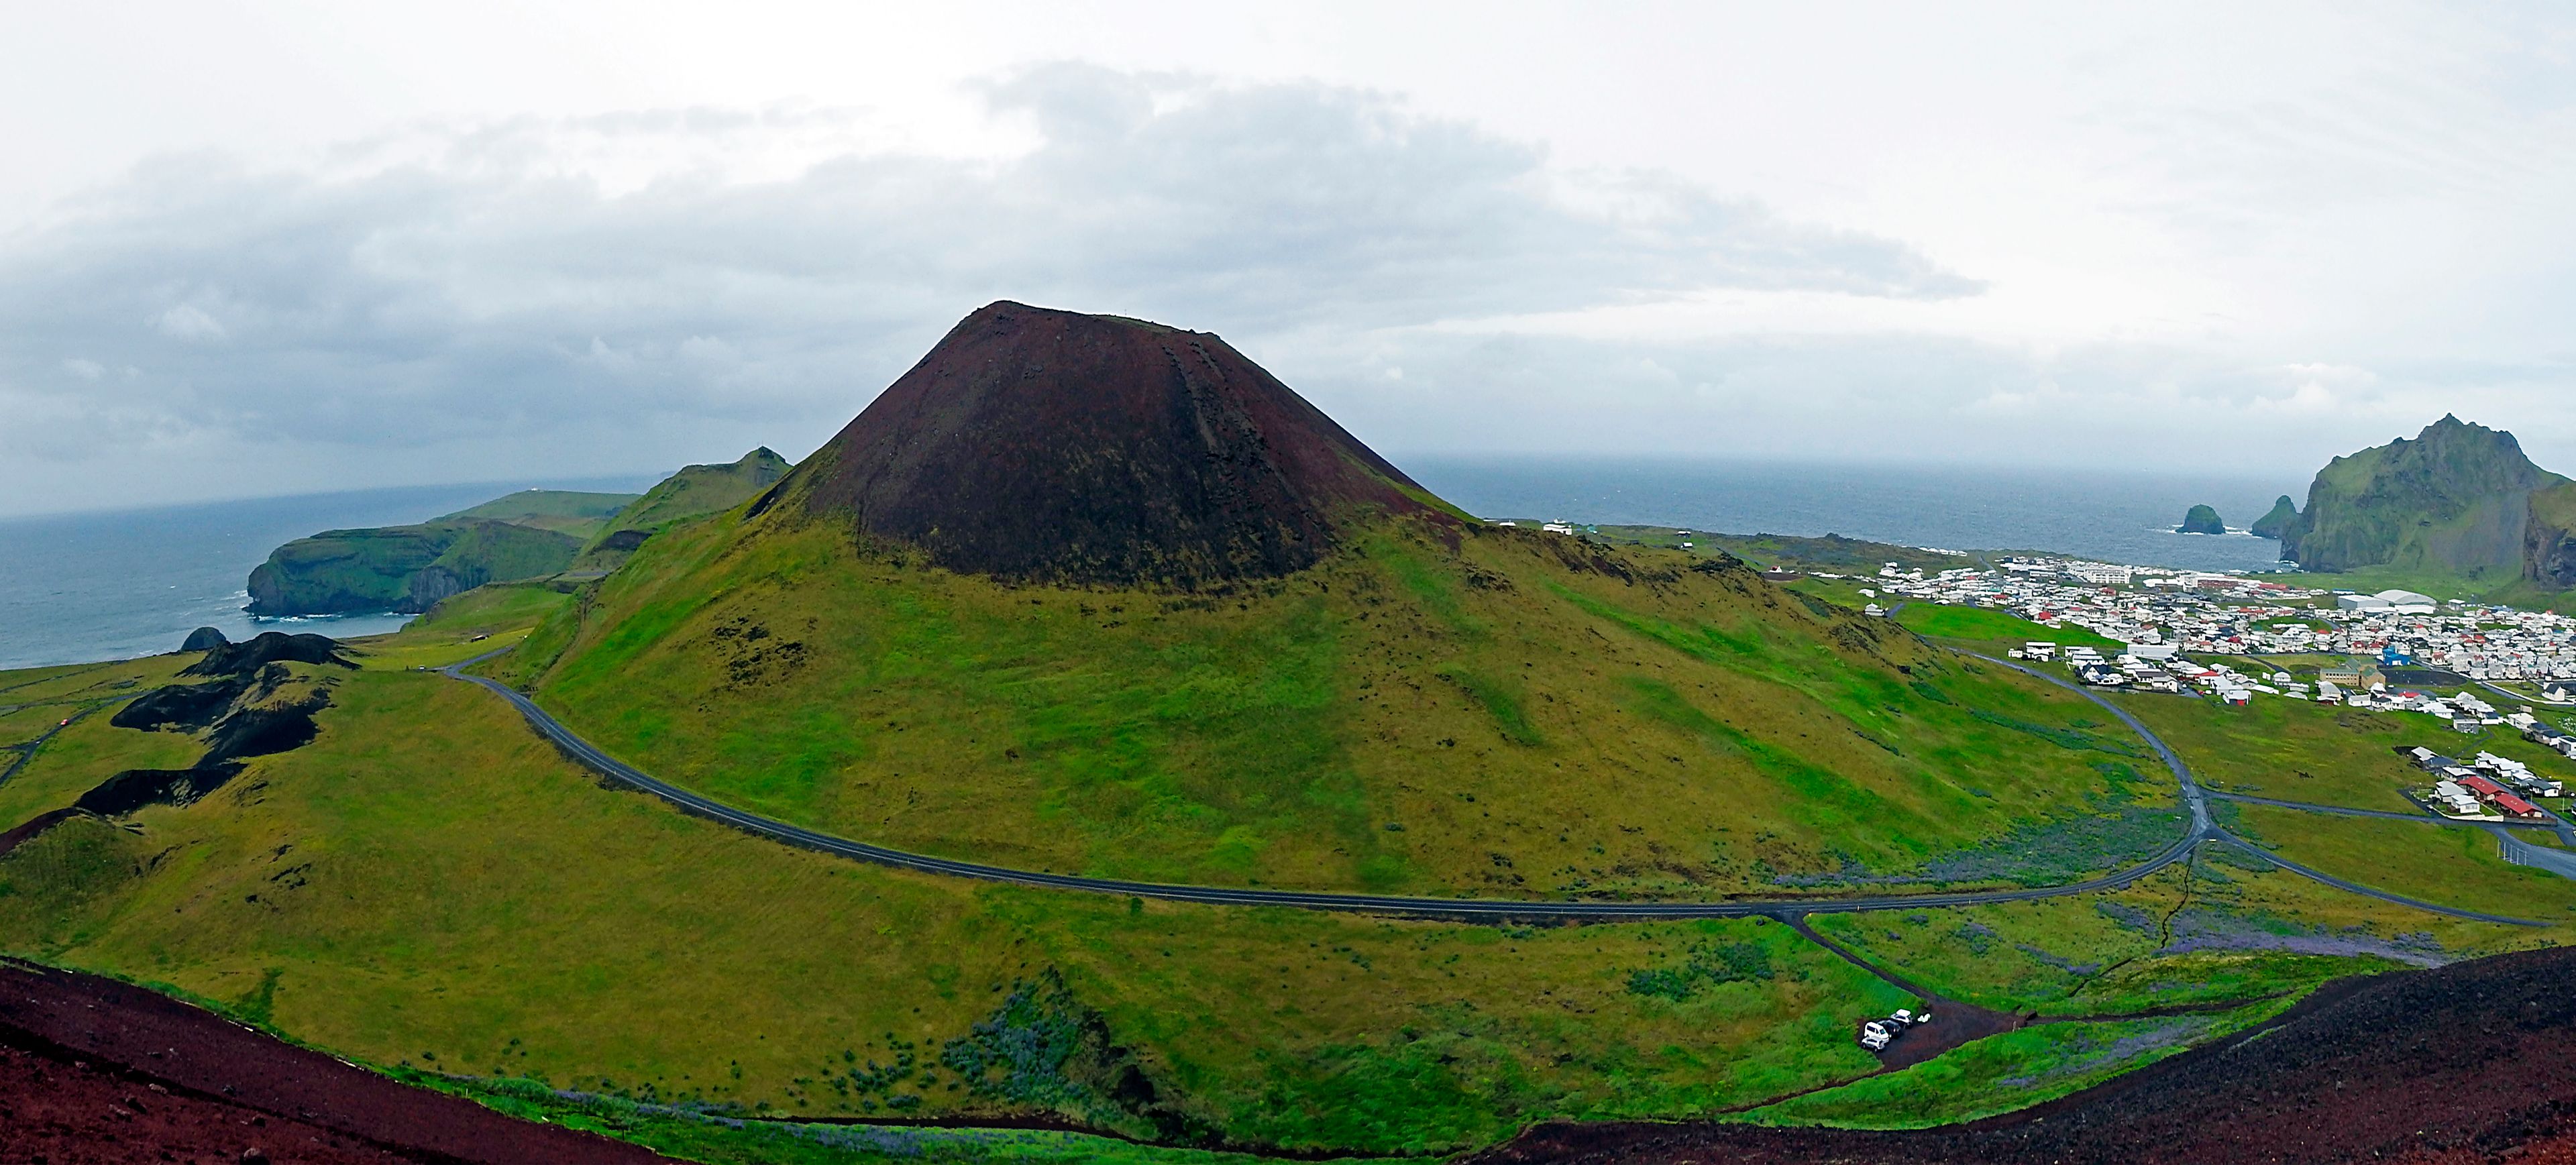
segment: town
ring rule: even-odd
[[[1872,607],[1885,614],[1881,599],[1997,608],[2052,628],[2077,627],[2127,646],[2125,655],[2144,665],[2142,686],[2155,687],[2155,670],[2186,653],[2209,656],[2364,656],[2371,662],[2323,669],[2319,688],[2370,689],[2372,669],[2439,671],[2479,684],[2519,683],[2532,690],[2491,689],[2505,697],[2576,706],[2576,618],[2454,600],[2446,604],[2405,590],[2361,596],[2305,587],[2271,578],[2018,556],[1991,570],[1960,568],[1929,575],[1888,565],[1866,581]],[[2182,678],[2210,680],[2215,670],[2182,665]],[[2249,692],[2268,689],[2251,682],[2239,685]]]
[[[1893,618],[1909,603],[1997,609],[2054,630],[2074,629],[2098,644],[2027,639],[2006,653],[2019,661],[2063,665],[2079,682],[2094,688],[2193,695],[2242,706],[2261,696],[2422,715],[2466,735],[2501,729],[2576,761],[2576,717],[2546,722],[2544,711],[2576,707],[2576,619],[2392,590],[2366,595],[2303,586],[2285,579],[2128,566],[2039,556],[2014,556],[1991,569],[1907,570],[1892,562],[1869,576],[1813,575],[1819,579],[1860,583],[1867,615]],[[2531,799],[2565,797],[2564,783],[2519,761],[2482,750],[2466,761],[2420,745],[2404,750],[2425,781],[2403,794],[2425,812],[2466,821],[2538,824],[2554,820]]]

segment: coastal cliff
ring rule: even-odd
[[[2553,590],[2576,589],[2576,481],[2535,491],[2530,498],[2524,546],[2524,578]]]
[[[2334,459],[2313,480],[2306,507],[2281,526],[2282,557],[2315,572],[2385,567],[2443,573],[2471,581],[2506,581],[2523,575],[2533,492],[2564,484],[2567,479],[2534,466],[2511,434],[2445,416],[2416,436]]]
[[[582,544],[568,533],[499,521],[477,519],[392,527],[328,531],[281,546],[248,577],[249,611],[255,615],[277,616],[392,611],[418,614],[445,597],[493,581],[541,576],[568,568]]]

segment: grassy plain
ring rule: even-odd
[[[1246,1141],[1384,1151],[1443,1149],[1487,1141],[1539,1116],[1674,1115],[1726,1107],[1868,1071],[1871,1063],[1844,1036],[1853,1020],[1902,998],[1779,926],[1755,922],[1520,931],[1153,904],[991,887],[891,873],[790,850],[600,788],[555,756],[489,694],[422,672],[367,672],[346,680],[315,744],[268,759],[205,802],[138,814],[139,835],[78,821],[0,861],[0,948],[249,1005],[284,1032],[376,1062],[487,1076],[538,1075],[560,1087],[736,1102],[767,1111],[856,1116],[914,1094],[916,1115],[1051,1107],[1136,1132],[1143,1119],[1070,1093],[1047,1102],[977,1093],[942,1066],[872,1093],[849,1085],[856,1066],[963,1037],[1018,989],[1054,972],[1187,1113]],[[1713,977],[1692,972],[1696,950],[1750,948],[1762,973]],[[1662,970],[1678,987],[1660,994],[1631,990],[1635,974]]]
[[[2207,881],[2179,866],[2117,893],[1909,913],[1821,916],[1812,922],[1820,932],[1880,965],[1895,968],[1930,991],[1991,1009],[2057,1016],[2114,1015],[2168,1007],[2247,1001],[2299,992],[2355,968],[2355,959],[2258,950],[2165,950],[2174,940],[2171,920],[2197,902],[2205,910],[2211,903]]]
[[[2434,717],[2260,696],[2245,706],[2165,694],[2131,693],[2111,697],[2173,746],[2207,788],[2294,801],[2397,812],[2418,812],[2400,791],[2430,783],[2399,749],[2423,746],[2452,756],[2470,756],[2482,749],[2530,763],[2537,772],[2576,782],[2576,765],[2502,727],[2464,736]]]
[[[541,618],[574,600],[571,594],[542,582],[491,583],[446,599],[395,634],[351,641],[352,654],[363,666],[383,670],[404,670],[416,667],[442,667],[504,648],[515,647]]]
[[[394,1075],[420,1085],[453,1092],[525,1119],[542,1120],[635,1142],[675,1158],[718,1165],[955,1165],[1005,1161],[1025,1165],[1254,1165],[1277,1159],[1256,1154],[1154,1145],[1105,1136],[1047,1130],[747,1121],[596,1094],[569,1096],[531,1080],[470,1081],[399,1069]],[[1432,1161],[1437,1158],[1405,1155],[1322,1159],[1378,1162]]]
[[[19,709],[0,722],[0,746],[32,743],[67,718],[75,720],[43,743],[13,777],[0,782],[0,831],[41,813],[68,803],[106,778],[128,768],[182,768],[194,762],[205,746],[185,736],[133,732],[112,728],[107,722],[117,705],[169,679],[197,656],[150,656],[132,660],[0,674],[0,706]],[[0,750],[0,773],[6,773],[21,753]]]
[[[1762,1116],[1894,1125],[2041,1100],[2210,1032],[2172,1020],[2057,1030],[1969,1048],[1882,1084],[1848,1034],[1858,1019],[1910,1000],[1777,924],[1751,921],[1523,929],[1405,923],[1274,910],[1227,910],[988,886],[895,873],[784,848],[607,788],[566,764],[487,692],[387,663],[487,647],[564,600],[498,587],[367,647],[370,669],[343,680],[313,745],[265,759],[205,802],[143,810],[128,827],[75,820],[0,860],[0,951],[171,986],[355,1059],[439,1075],[486,1102],[588,1121],[704,1160],[752,1162],[1033,1159],[1212,1162],[1223,1158],[1049,1134],[894,1134],[891,1142],[735,1131],[627,1105],[688,1100],[811,1117],[966,1116],[1048,1111],[1140,1136],[1188,1127],[1290,1148],[1433,1154],[1494,1141],[1532,1120],[1704,1116],[1823,1086]],[[2424,916],[2278,874],[2205,862],[2117,894],[2003,907],[1813,918],[1840,942],[1934,989],[2002,1008],[2072,1015],[2281,994],[2386,959],[2263,949],[2270,939],[2423,934],[2450,954],[2536,940],[2530,933]],[[91,770],[194,745],[186,737],[112,729],[97,717],[97,738],[29,766],[26,808],[77,794]],[[960,1067],[980,1022],[1062,1051],[1031,1075]],[[129,693],[185,659],[56,673],[20,690],[58,697]],[[1109,1098],[1109,1045],[1152,1081],[1156,1107]],[[1709,651],[1683,631],[1607,605],[1611,630]],[[2217,945],[2157,954],[2166,933]],[[1097,1016],[1106,1044],[1066,1038]],[[2113,754],[2051,744],[2090,765]],[[1488,695],[1473,706],[1506,731]],[[591,1103],[549,1089],[620,1097]]]
[[[1219,597],[1012,588],[924,567],[818,524],[746,533],[730,517],[658,536],[587,603],[565,609],[495,669],[533,687],[539,700],[599,745],[663,777],[780,818],[885,845],[1032,868],[1165,880],[1441,893],[1691,895],[1769,887],[1778,875],[1909,868],[2035,824],[2084,815],[2111,790],[2079,725],[2099,713],[2074,695],[1938,652],[1877,622],[1808,604],[1742,570],[1698,571],[1682,553],[1603,548],[1538,533],[1393,524],[1295,579]]]
[[[1909,604],[1895,616],[1900,624],[1917,633],[1990,655],[2003,656],[2006,650],[2018,648],[2031,641],[2055,642],[2062,646],[2086,646],[2109,653],[2125,646],[2082,627],[2053,628],[2001,611],[1974,607],[1931,604]]]
[[[586,541],[642,496],[634,494],[532,489],[515,492],[439,518],[433,522],[478,519],[496,520],[554,531]]]
[[[1915,1066],[1756,1109],[1741,1118],[1752,1123],[1880,1129],[1919,1128],[1998,1115],[2063,1096],[2268,1019],[2292,1004],[2281,998],[2222,1013],[2096,1022],[2047,1022],[1982,1040]]]
[[[2545,871],[2504,863],[2494,836],[2481,829],[2320,815],[2251,805],[2242,807],[2238,834],[2297,863],[2371,888],[2439,904],[2566,926],[2576,920],[2576,881]]]

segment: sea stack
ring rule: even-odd
[[[202,626],[189,633],[179,648],[179,652],[201,652],[228,645],[228,638],[216,627]]]
[[[1360,512],[1444,511],[1419,486],[1274,377],[1215,336],[1121,317],[1043,309],[1005,301],[975,311],[753,509],[755,515],[779,506],[855,525],[862,533],[918,546],[940,567],[1017,582],[1191,589],[1293,573],[1322,559],[1347,516]]]
[[[2204,503],[2190,508],[2175,532],[2182,533],[2219,535],[2226,533],[2226,527],[2214,508]]]
[[[2299,516],[2294,499],[2288,495],[2280,495],[2268,513],[2251,524],[2250,533],[2258,537],[2279,539],[2288,525]]]

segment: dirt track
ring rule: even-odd
[[[468,1101],[419,1089],[246,1029],[196,1007],[114,981],[0,964],[0,1162],[241,1162],[250,1148],[277,1162],[438,1162],[639,1165],[668,1160],[645,1150],[588,1134],[508,1118]]]
[[[1563,1162],[1909,1165],[2262,1162],[2295,1165],[2353,1162],[2576,1162],[2576,948],[2508,955],[2443,968],[2335,983],[2254,1036],[2198,1050],[2038,1109],[1962,1126],[1900,1134],[1756,1128],[1713,1124],[1545,1125],[1474,1159],[1480,1165]]]

